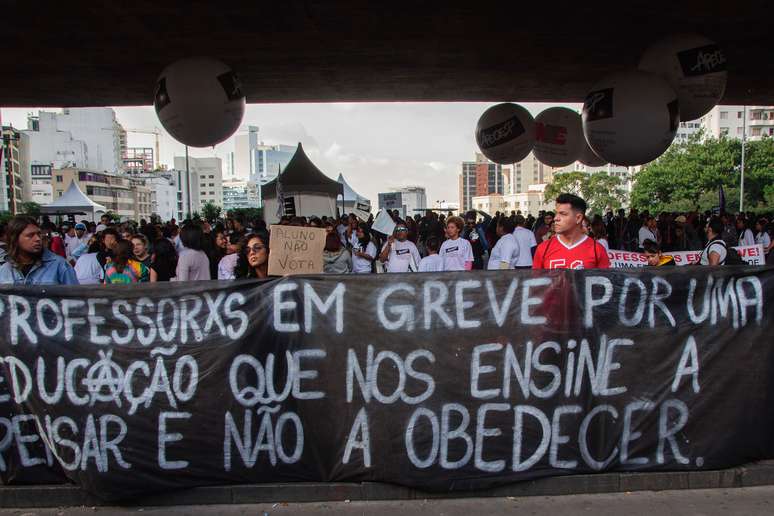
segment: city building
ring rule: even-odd
[[[28,139],[26,135],[12,127],[0,127],[0,211],[8,211],[15,214],[20,212],[22,203],[29,198],[31,185],[28,149]]]
[[[30,187],[29,200],[41,205],[50,204],[53,200],[53,191],[51,182],[52,174],[52,165],[48,164],[30,164]]]
[[[228,180],[223,182],[223,211],[227,212],[234,209],[247,208],[259,208],[258,188],[256,184],[250,181],[236,180]]]
[[[524,159],[509,166],[503,166],[503,173],[506,177],[507,187],[504,191],[504,193],[514,194],[528,191],[530,185],[551,183],[554,173],[558,170],[548,165],[541,163],[531,151]]]
[[[89,199],[103,206],[108,210],[120,216],[122,220],[132,220],[149,219],[152,212],[151,191],[142,179],[138,179],[128,176],[88,170],[72,167],[51,170],[52,176],[53,201],[57,201],[74,181],[78,187]]]
[[[421,214],[428,209],[425,188],[418,186],[408,186],[406,187],[393,189],[389,192],[378,194],[378,204],[380,209],[398,210],[402,217],[410,216],[412,217],[417,214]]]
[[[717,138],[724,136],[741,139],[746,126],[747,140],[756,140],[766,136],[774,137],[774,106],[743,106],[717,105],[699,120],[706,136]]]
[[[176,184],[178,188],[178,211],[182,219],[195,212],[201,212],[203,206],[208,202],[223,207],[223,191],[222,160],[216,157],[202,158],[185,157],[175,156],[174,161],[174,167],[177,173]]]
[[[168,221],[173,219],[182,220],[177,208],[178,194],[178,186],[175,180],[177,171],[169,171],[165,170],[148,173],[139,173],[132,175],[132,179],[144,181],[151,194],[151,213],[156,215],[163,221]]]
[[[544,194],[546,183],[529,185],[526,192],[520,192],[504,194],[495,194],[483,196],[476,196],[471,199],[472,205],[472,209],[479,210],[492,215],[499,211],[507,213],[520,211],[525,216],[531,214],[536,217],[541,210],[554,210],[554,203],[552,199],[546,200]]]
[[[61,113],[41,111],[37,116],[30,116],[28,120],[28,128],[25,132],[30,136],[30,162],[37,164],[50,164],[55,168],[72,167],[116,173],[123,170],[122,156],[126,145],[126,133],[116,119],[114,109],[102,107],[93,108],[64,108]]]
[[[502,166],[491,162],[481,154],[477,153],[475,161],[467,162],[462,162],[462,170],[460,176],[459,192],[460,206],[463,211],[472,209],[472,198],[478,196],[483,196],[493,194],[504,194],[504,177],[502,171]]]
[[[247,134],[237,134],[235,137],[235,150],[228,160],[230,164],[229,175],[230,179],[235,179],[248,180],[253,173],[253,150],[258,147],[258,134],[259,128],[255,126],[248,126],[247,130]]]
[[[122,159],[122,166],[124,171],[129,174],[133,174],[148,173],[154,171],[154,152],[153,148],[145,147],[126,147],[123,152]]]

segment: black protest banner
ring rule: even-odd
[[[111,499],[159,490],[209,484],[281,481],[385,481],[431,490],[464,490],[551,475],[605,471],[717,469],[774,456],[774,349],[771,345],[774,323],[768,307],[774,300],[774,268],[694,268],[663,270],[611,271],[528,271],[350,276],[313,276],[264,281],[180,283],[107,288],[13,287],[0,288],[0,358],[9,409],[0,415],[0,451],[6,479],[34,477],[49,465],[94,494]]]

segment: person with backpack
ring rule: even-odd
[[[723,238],[724,224],[719,218],[713,217],[708,222],[705,230],[708,239],[708,243],[704,248],[700,256],[699,265],[707,265],[711,266],[726,265],[740,265],[744,263],[739,256],[735,249],[729,248]]]

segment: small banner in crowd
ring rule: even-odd
[[[608,253],[612,268],[636,268],[648,266],[647,260],[645,254],[634,251],[616,250],[610,249]],[[765,256],[762,244],[756,244],[758,245],[733,247],[737,252],[742,260],[750,265],[765,265]],[[700,261],[702,250],[696,250],[694,251],[664,252],[664,255],[673,256],[676,266],[693,265],[697,265]]]
[[[324,228],[313,228],[279,225],[271,225],[270,230],[270,249],[268,269],[268,275],[279,276],[323,273],[323,251],[325,246],[326,232]]]
[[[109,499],[200,485],[289,481],[380,481],[439,491],[475,489],[546,476],[590,472],[719,469],[774,456],[774,320],[768,307],[774,300],[774,267],[704,268],[671,269],[510,271],[353,276],[297,276],[261,281],[162,283],[99,289],[84,287],[0,287],[0,472],[5,482],[53,482],[65,477],[97,496]]]

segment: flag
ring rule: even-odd
[[[726,203],[725,194],[722,184],[719,187],[719,209],[720,213],[724,213],[725,211],[725,207]]]
[[[278,165],[277,187],[276,185],[277,197],[277,212],[276,214],[277,218],[282,218],[285,213],[285,200],[281,182],[280,180],[281,176],[281,170]]]

